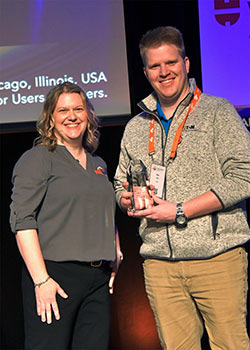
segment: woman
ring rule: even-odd
[[[52,88],[47,96],[38,125],[39,138],[35,140],[35,146],[23,154],[15,166],[13,173],[13,189],[11,209],[11,227],[16,236],[17,244],[26,266],[22,277],[22,281],[25,327],[25,349],[85,349],[107,349],[109,334],[109,292],[113,293],[113,283],[122,255],[120,251],[119,240],[114,224],[115,198],[112,186],[106,174],[106,163],[94,153],[98,145],[97,121],[91,104],[82,89],[74,84],[67,82]]]

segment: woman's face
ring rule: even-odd
[[[79,93],[62,93],[59,97],[53,114],[52,119],[54,126],[55,135],[59,144],[68,144],[77,142],[82,143],[82,139],[86,129],[88,121],[88,114],[87,109]]]

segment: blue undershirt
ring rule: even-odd
[[[167,135],[169,127],[171,123],[173,117],[172,117],[168,119],[166,117],[163,112],[160,104],[158,100],[157,103],[157,112],[158,114],[165,131],[166,136]]]

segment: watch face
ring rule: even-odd
[[[178,216],[176,220],[178,224],[185,224],[186,222],[186,220],[184,216],[179,216],[179,218]]]
[[[177,205],[177,211],[176,216],[175,223],[178,228],[185,228],[187,225],[187,219],[184,213],[182,208],[182,204],[180,203],[178,204]]]

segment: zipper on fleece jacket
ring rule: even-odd
[[[160,125],[161,129],[161,137],[162,143],[161,141],[162,149],[161,164],[163,167],[165,162],[164,160],[165,156],[165,152],[167,140],[167,135],[165,135],[165,143],[164,140],[164,133],[165,131],[163,126],[157,114],[152,113],[156,118],[156,119]],[[167,241],[169,246],[170,254],[170,259],[174,258],[173,257],[173,251],[169,234],[169,226],[166,222],[166,233]],[[165,177],[163,196],[163,199],[166,200],[167,186],[167,171]],[[169,133],[169,128],[168,131]]]
[[[161,160],[161,164],[163,167],[165,162],[164,160],[165,156],[165,152],[167,140],[167,135],[165,135],[165,143],[164,140],[164,135],[165,131],[163,126],[157,114],[155,113],[150,113],[153,114],[155,116],[161,128],[161,143],[162,149]],[[169,226],[166,222],[166,233],[167,241],[169,246],[170,254],[170,259],[173,259],[173,251],[169,234]],[[166,200],[167,186],[167,173],[166,171],[164,186],[163,195],[163,199]],[[169,128],[168,131],[169,133]]]
[[[216,233],[218,225],[218,214],[217,212],[213,212],[211,215],[212,225],[213,237],[215,241],[216,238]]]

